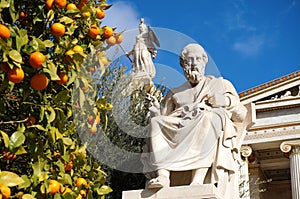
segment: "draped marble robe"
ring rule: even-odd
[[[183,171],[201,168],[212,168],[212,172],[211,179],[212,183],[218,182],[220,177],[224,171],[229,174],[236,172],[235,159],[234,161],[233,151],[238,152],[238,150],[234,139],[238,133],[235,127],[235,122],[242,122],[246,115],[247,109],[240,103],[238,95],[233,86],[229,81],[222,78],[216,78],[212,76],[206,76],[195,87],[191,87],[188,82],[177,88],[171,89],[165,98],[165,103],[164,108],[161,112],[162,114],[152,118],[147,141],[141,159],[144,165],[144,172],[148,178],[153,177],[153,171],[160,169],[164,169],[172,171]],[[230,98],[230,105],[227,107],[222,107],[214,108],[207,103],[208,96],[212,96],[212,93],[217,93],[224,97]]]

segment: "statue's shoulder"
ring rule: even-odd
[[[183,84],[179,86],[174,88],[170,88],[170,92],[173,94],[179,93],[185,91],[190,88],[191,88],[191,86],[189,82],[187,82],[183,83]]]

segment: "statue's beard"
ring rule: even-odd
[[[184,69],[184,73],[187,79],[190,83],[194,85],[199,83],[202,79],[203,78],[203,74],[202,74],[200,70],[199,72],[197,68],[196,68],[193,70],[192,70],[189,68],[185,67]]]

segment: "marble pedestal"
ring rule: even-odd
[[[204,184],[204,185],[182,186],[171,187],[159,189],[150,189],[152,190],[147,189],[141,190],[123,191],[122,198],[123,199],[220,199],[222,198],[218,192],[217,188],[212,184]]]

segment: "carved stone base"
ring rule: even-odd
[[[218,192],[217,188],[212,184],[203,184],[205,185],[183,186],[172,187],[159,189],[154,189],[148,190],[150,189],[141,190],[123,191],[122,198],[123,199],[220,199],[222,198]]]

